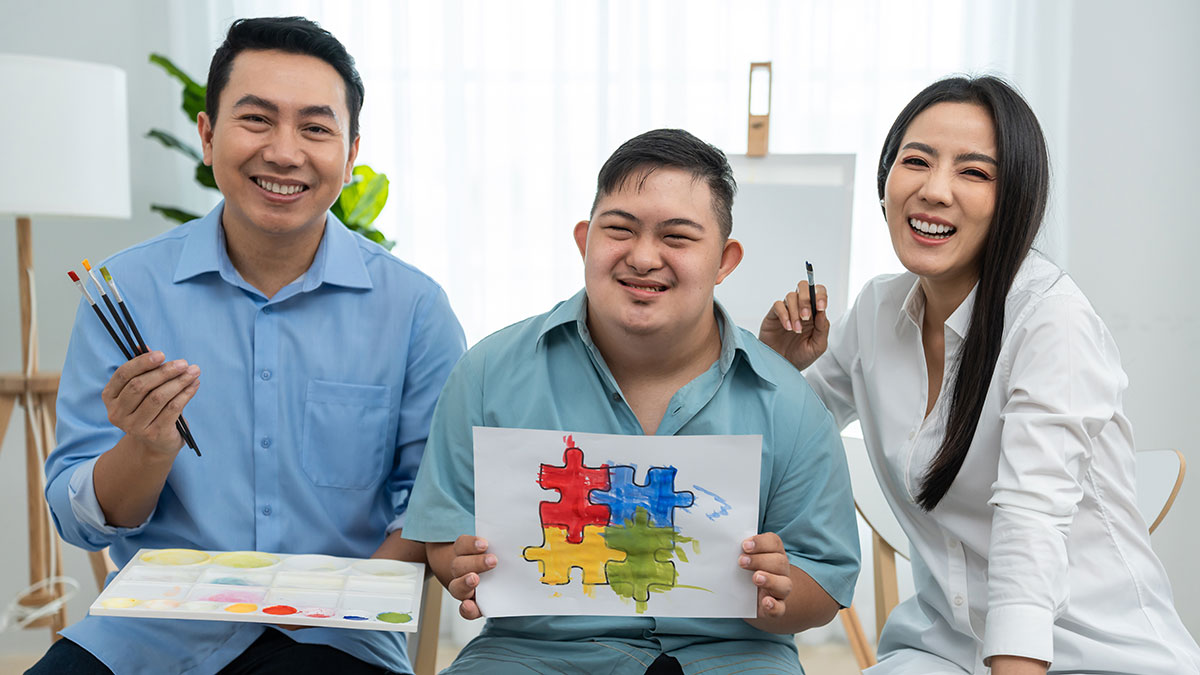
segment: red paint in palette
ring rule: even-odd
[[[262,610],[265,614],[276,615],[288,615],[298,613],[297,609],[293,607],[285,605],[277,605],[265,608]]]

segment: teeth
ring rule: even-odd
[[[282,186],[276,183],[266,181],[259,179],[255,179],[256,183],[262,188],[277,194],[284,195],[291,195],[306,189],[300,185],[290,185]]]
[[[910,218],[909,223],[912,228],[924,234],[931,235],[944,235],[948,236],[954,232],[955,228],[951,226],[938,224],[933,224],[922,221],[915,218]]]

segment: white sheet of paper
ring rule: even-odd
[[[476,534],[489,540],[489,550],[499,558],[496,568],[481,575],[476,600],[486,616],[559,615],[590,615],[747,618],[755,616],[757,593],[749,572],[738,566],[742,540],[757,533],[762,436],[630,436],[557,431],[474,427]],[[574,505],[566,517],[557,514],[561,507],[543,510],[542,502],[560,502],[560,491],[539,486],[539,475],[546,484],[570,483],[561,499]],[[566,467],[569,445],[572,459],[585,470],[563,478],[550,467]],[[636,489],[653,482],[666,488],[652,491]],[[628,552],[639,544],[649,553]],[[563,540],[547,548],[547,537]],[[598,490],[606,479],[610,489]]]

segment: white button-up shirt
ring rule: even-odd
[[[1033,252],[1022,266],[1007,299],[1002,346],[970,450],[952,486],[934,511],[926,513],[914,503],[925,472],[943,440],[953,376],[970,321],[974,291],[944,324],[946,378],[931,413],[926,417],[928,385],[921,333],[925,299],[917,278],[910,273],[876,278],[865,287],[852,310],[831,330],[829,349],[805,375],[842,427],[860,418],[868,454],[887,500],[909,538],[916,595],[900,604],[889,618],[880,643],[881,662],[871,673],[987,672],[984,662],[994,655],[1018,655],[1052,662],[1051,672],[1089,672],[1179,675],[1200,672],[1200,650],[1177,616],[1165,570],[1150,548],[1147,526],[1136,508],[1134,446],[1130,425],[1121,408],[1127,380],[1110,334],[1074,282],[1045,258]]]

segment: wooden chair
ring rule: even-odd
[[[899,602],[896,566],[896,554],[909,559],[908,540],[886,501],[875,477],[862,439],[843,436],[857,509],[872,531],[872,556],[874,573],[876,642],[890,613]],[[1178,450],[1152,450],[1137,452],[1137,505],[1152,534],[1173,506],[1186,474],[1186,460]],[[864,669],[876,663],[875,650],[867,640],[853,605],[839,613],[851,647],[860,668]]]
[[[442,598],[443,593],[441,584],[433,574],[430,568],[426,565],[425,586],[419,611],[419,629],[408,636],[408,655],[416,675],[435,675],[436,670]],[[118,570],[108,554],[107,548],[100,551],[89,552],[89,557],[98,590],[103,589],[108,574]]]

